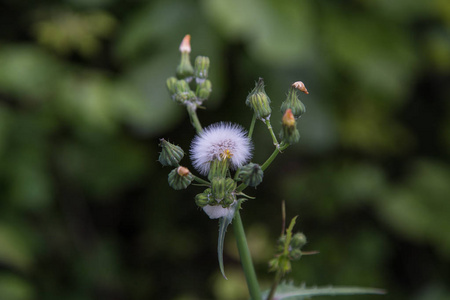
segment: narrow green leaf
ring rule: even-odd
[[[222,274],[225,279],[228,279],[225,275],[223,261],[223,251],[225,236],[227,228],[232,221],[234,217],[235,209],[236,211],[237,202],[236,202],[230,206],[228,214],[225,216],[220,218],[219,223],[219,227],[218,246],[218,250],[217,248],[218,254],[219,266]]]
[[[303,299],[315,296],[328,296],[345,295],[368,294],[377,294],[381,295],[387,293],[383,290],[374,288],[354,287],[312,287],[308,288],[304,286],[296,287],[291,284],[284,283],[279,286],[278,290],[273,299],[274,300],[290,299],[291,300],[303,300]]]

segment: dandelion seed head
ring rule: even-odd
[[[239,125],[231,123],[219,122],[211,125],[204,129],[201,133],[196,136],[192,142],[190,152],[193,165],[196,170],[203,175],[207,175],[209,171],[211,161],[216,159],[218,160],[229,159],[231,168],[235,169],[247,163],[251,157],[251,152],[253,147],[251,142],[247,136],[247,132]]]

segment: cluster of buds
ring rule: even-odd
[[[164,166],[169,166],[176,167],[168,174],[168,182],[170,186],[176,190],[185,189],[190,185],[194,178],[188,168],[179,165],[180,161],[184,156],[184,152],[181,147],[175,145],[163,139],[160,139],[160,146],[162,149],[159,156],[159,162]]]
[[[298,96],[298,91],[302,91],[306,94],[309,94],[305,86],[302,81],[298,81],[292,84],[287,96],[286,100],[282,103],[281,108],[281,113],[283,114],[282,121],[282,129],[280,133],[280,137],[285,143],[292,144],[298,142],[300,135],[298,130],[296,126],[297,120],[302,114],[306,112],[305,106],[300,100]]]
[[[283,235],[278,239],[277,244],[277,254],[269,263],[270,271],[279,271],[285,274],[291,271],[291,261],[299,260],[304,254],[314,254],[309,252],[305,253],[301,251],[302,247],[307,243],[306,236],[302,233],[298,232],[291,236],[289,233]]]
[[[212,88],[211,82],[208,79],[209,64],[210,64],[209,58],[204,56],[198,56],[195,60],[195,67],[192,66],[190,59],[191,46],[190,43],[190,35],[186,35],[182,41],[179,49],[181,53],[181,60],[176,72],[176,77],[169,77],[166,81],[167,88],[173,100],[180,104],[195,107],[202,105],[203,101],[207,100],[211,94]]]

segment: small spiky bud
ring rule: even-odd
[[[193,176],[187,168],[181,166],[179,167],[174,169],[170,172],[168,176],[168,180],[169,186],[170,186],[176,190],[186,189],[191,183],[194,177]]]
[[[257,118],[263,121],[266,119],[270,118],[270,116],[272,111],[270,105],[270,99],[266,93],[264,87],[264,82],[262,78],[259,78],[258,82],[256,83],[255,88],[251,91],[246,100],[246,105],[252,108]]]
[[[197,84],[200,84],[206,80],[208,76],[208,73],[210,62],[209,58],[205,56],[197,56],[195,60],[195,64],[194,75]]]
[[[255,187],[261,183],[263,179],[263,172],[261,168],[258,164],[252,163],[250,163],[240,168],[239,177],[242,181],[245,184],[249,186]]]
[[[296,127],[296,121],[292,112],[290,108],[288,108],[282,118],[282,129],[280,135],[281,139],[286,143],[291,144],[298,142],[300,135]]]
[[[186,35],[183,39],[181,44],[180,45],[179,49],[181,53],[181,60],[179,65],[178,65],[176,74],[179,79],[184,79],[188,81],[188,82],[191,80],[194,73],[194,69],[190,61],[190,58],[189,53],[191,52],[190,39],[190,35]]]
[[[295,119],[299,118],[302,114],[306,112],[306,108],[304,104],[299,100],[298,93],[298,89],[294,86],[295,82],[291,87],[287,96],[286,100],[282,103],[281,108],[281,113],[284,115],[287,109],[291,109]]]
[[[181,147],[172,144],[164,139],[160,139],[160,145],[162,149],[159,156],[159,162],[164,166],[178,166],[179,163],[184,156],[184,152]]]
[[[303,247],[307,242],[306,236],[303,233],[299,232],[295,234],[292,237],[290,245],[293,247],[291,248],[295,248],[299,249]]]
[[[296,260],[300,259],[302,255],[302,251],[299,249],[294,249],[290,251],[289,255],[292,260]]]

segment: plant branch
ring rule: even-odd
[[[246,279],[250,295],[252,300],[262,300],[260,289],[257,279],[256,274],[251,257],[246,238],[242,222],[239,211],[240,207],[240,203],[239,203],[235,213],[233,225],[237,246],[239,253],[243,269]]]
[[[196,112],[196,108],[197,108],[195,104],[190,103],[186,105],[186,106],[190,119],[191,123],[196,130],[197,133],[201,133],[203,130],[199,120]]]
[[[257,117],[256,119],[256,113],[254,113],[252,119],[249,130],[248,137],[250,140],[252,137],[252,136],[254,129]]]

